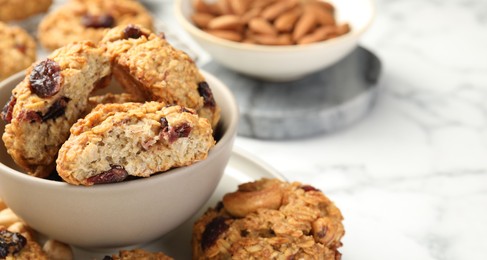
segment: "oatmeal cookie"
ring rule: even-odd
[[[174,48],[163,36],[155,34],[139,25],[118,26],[108,32],[102,41],[112,62],[113,74],[127,92],[146,100],[164,102],[168,104],[174,104],[195,109],[199,115],[209,120],[213,127],[217,125],[220,115],[220,109],[215,101],[210,87],[201,74],[193,60],[184,52]]]
[[[4,21],[21,20],[40,13],[46,12],[52,4],[52,0],[0,0],[0,21]]]
[[[42,250],[40,246],[34,239],[33,230],[26,226],[24,222],[9,208],[4,203],[2,199],[0,199],[0,259],[30,259],[34,260],[36,259],[43,260],[48,258]]]
[[[54,168],[54,164],[58,150],[68,137],[70,128],[84,112],[88,101],[88,97],[93,89],[105,86],[109,82],[110,70],[109,61],[102,54],[102,50],[98,48],[91,42],[81,42],[58,49],[47,58],[32,65],[27,71],[25,79],[12,90],[12,95],[2,112],[2,117],[7,124],[2,138],[9,153],[17,164],[26,170],[28,174],[39,177],[47,177]]]
[[[0,81],[30,66],[36,60],[36,45],[34,39],[22,28],[14,26],[8,26],[7,24],[0,22]],[[2,6],[0,10],[4,10]]]
[[[106,104],[97,106],[91,113],[72,126],[70,136],[60,149],[57,161],[57,172],[66,182],[77,185],[88,185],[108,183],[123,181],[129,176],[144,177],[176,167],[186,166],[206,158],[209,150],[215,143],[212,134],[212,129],[207,119],[198,117],[192,110],[177,106],[167,106],[163,103],[157,102],[143,103]]]
[[[36,260],[47,260],[47,256],[38,243],[32,240],[29,240],[19,233],[9,231],[3,227],[0,226],[0,259],[13,259]]]
[[[71,0],[50,13],[42,20],[38,30],[39,39],[43,46],[48,49],[55,49],[75,41],[86,40],[97,42],[102,39],[106,29],[114,27],[118,25],[126,25],[132,23],[140,24],[148,28],[153,28],[153,20],[150,14],[143,5],[137,1],[129,0]]]
[[[322,192],[308,185],[303,185],[297,182],[291,183],[284,182],[274,179],[262,179],[258,181],[239,185],[238,191],[224,195],[222,202],[214,208],[210,208],[194,225],[192,242],[193,254],[193,259],[316,259],[335,260],[340,259],[341,255],[337,249],[342,245],[340,241],[344,233],[341,212]]]
[[[133,250],[122,250],[116,255],[109,256],[105,256],[104,260],[137,260],[141,259],[148,260],[172,260],[173,258],[168,256],[161,252],[157,252],[157,253],[150,252],[140,249],[135,249]]]

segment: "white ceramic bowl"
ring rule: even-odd
[[[208,73],[204,74],[222,111],[221,119],[218,129],[219,140],[206,159],[190,166],[175,169],[147,178],[118,183],[87,187],[70,185],[63,182],[54,181],[33,177],[22,173],[6,152],[4,145],[0,145],[0,196],[13,211],[35,229],[49,237],[77,246],[90,249],[114,248],[140,244],[156,239],[178,226],[193,215],[209,198],[219,182],[230,156],[236,134],[239,114],[237,104],[233,95],[223,83]],[[0,105],[6,103],[14,86],[24,77],[22,72],[0,83]],[[3,134],[4,124],[2,120],[0,127]]]
[[[238,72],[259,78],[274,81],[284,81],[296,79],[325,68],[337,62],[351,52],[357,45],[360,37],[370,26],[375,13],[373,0],[329,0],[336,7],[336,17],[339,23],[348,22],[352,31],[342,36],[321,42],[303,45],[283,46],[268,46],[235,42],[219,38],[202,31],[193,24],[189,18],[193,12],[192,0],[175,0],[174,9],[177,20],[199,45],[217,61],[227,67]]]

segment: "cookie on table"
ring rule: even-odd
[[[150,13],[146,10],[144,6],[137,1],[129,0],[70,0],[44,17],[39,26],[38,31],[38,36],[41,43],[47,49],[55,49],[75,41],[86,40],[90,40],[94,42],[101,40],[106,29],[114,27],[118,25],[124,25],[132,23],[140,24],[148,28],[153,28],[153,20]]]
[[[127,26],[119,26],[108,31],[102,41],[112,62],[114,76],[127,92],[146,100],[164,102],[168,104],[174,104],[194,109],[203,117],[208,119],[214,128],[217,124],[220,117],[220,109],[215,102],[211,89],[194,62],[186,53],[173,47],[163,36],[154,34],[150,30],[138,25],[129,25]]]
[[[13,211],[5,205],[2,199],[0,197],[0,259],[37,259],[42,260],[47,259],[45,252],[43,252],[39,244],[34,241],[32,231],[31,229],[27,227]]]
[[[343,245],[340,241],[344,234],[343,218],[339,209],[320,191],[308,185],[303,185],[297,182],[289,183],[273,179],[261,179],[261,180],[240,185],[237,191],[225,195],[222,202],[214,208],[210,208],[194,225],[192,241],[193,259],[316,259],[335,260],[340,259],[341,255],[337,249]]]
[[[106,104],[97,106],[93,111],[73,125],[69,139],[64,143],[59,151],[56,168],[58,173],[66,182],[77,185],[88,185],[110,183],[122,181],[130,176],[141,177],[148,177],[153,174],[166,171],[172,168],[190,165],[207,157],[209,151],[215,144],[212,134],[212,129],[207,119],[201,118],[191,110],[178,106],[167,106],[163,103],[157,102],[141,103]]]
[[[0,81],[30,66],[36,60],[36,45],[34,39],[22,28],[15,26],[8,26],[7,24],[0,22]],[[0,10],[3,10],[3,5]]]
[[[157,252],[155,253],[146,251],[142,249],[134,249],[132,250],[122,250],[116,255],[109,256],[105,256],[103,260],[136,260],[140,259],[149,260],[172,260],[173,258],[168,256],[161,252]]]
[[[0,227],[0,259],[25,259],[48,260],[47,256],[38,243],[32,240],[29,240],[19,233],[9,231],[4,227]]]
[[[0,11],[0,21],[5,21],[22,20],[34,15],[46,12],[52,4],[52,0],[2,0],[0,3],[1,6]]]
[[[96,88],[100,88],[108,85],[111,71],[108,59],[102,54],[102,50],[90,42],[81,42],[58,49],[47,58],[35,63],[28,69],[25,78],[12,91],[12,95],[2,112],[2,117],[7,124],[2,138],[9,153],[15,162],[31,175],[39,177],[47,177],[55,167],[55,162],[58,150],[68,137],[70,128],[85,111],[90,93]]]

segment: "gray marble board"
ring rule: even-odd
[[[289,139],[302,138],[320,134],[324,134],[342,129],[364,117],[374,105],[377,94],[377,83],[381,70],[381,63],[377,56],[362,47],[358,47],[352,53],[336,64],[323,70],[297,80],[289,82],[268,82],[246,76],[232,71],[212,61],[202,66],[203,69],[213,74],[225,83],[233,92],[237,99],[241,114],[238,135],[261,139]]]

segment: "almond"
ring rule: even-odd
[[[255,0],[251,2],[250,7],[251,8],[257,8],[262,10],[264,8],[280,0]]]
[[[233,10],[231,9],[230,0],[219,0],[218,4],[222,13],[222,14],[226,15],[231,14],[233,14]]]
[[[317,21],[313,10],[311,6],[306,6],[303,12],[303,13],[297,22],[293,32],[293,37],[294,41],[299,41],[299,39],[313,30],[316,25]]]
[[[211,20],[215,17],[214,16],[208,13],[194,13],[191,17],[191,18],[195,25],[201,28],[206,28]]]
[[[323,41],[330,35],[335,32],[334,31],[334,27],[330,26],[323,26],[318,28],[311,33],[304,36],[298,41],[298,44],[305,44]]]
[[[234,15],[221,15],[223,16],[216,17],[211,20],[208,24],[208,28],[214,30],[234,30],[240,27],[241,23],[240,24],[240,19],[238,16]]]
[[[221,38],[232,41],[236,41],[238,42],[242,40],[242,35],[236,32],[229,30],[207,30],[206,32],[215,36]]]
[[[252,19],[255,17],[259,16],[261,9],[257,8],[253,8],[249,10],[246,13],[241,16],[241,22],[242,24],[246,24]]]
[[[274,21],[274,25],[277,30],[281,32],[290,32],[294,27],[296,22],[299,18],[301,14],[302,10],[299,6],[285,12],[275,19],[277,20]]]
[[[194,0],[193,3],[193,7],[196,11],[197,12],[206,13],[210,13],[211,11],[210,7],[202,0]]]
[[[194,0],[193,3],[193,8],[194,8],[196,12],[202,13],[206,13],[211,14],[217,16],[222,14],[218,5],[218,3],[207,4],[204,0]]]
[[[281,14],[290,9],[298,4],[298,0],[287,0],[283,1],[279,1],[265,8],[262,12],[262,17],[270,21],[272,21],[276,18]]]
[[[347,33],[350,32],[350,27],[348,23],[343,23],[345,24],[342,24],[338,26],[336,26],[335,31],[337,35],[342,35]]]
[[[314,8],[311,9],[314,11],[317,22],[321,25],[334,25],[336,24],[335,19],[333,13],[326,9],[322,8],[322,5],[317,2],[313,4],[311,4]]]
[[[273,35],[277,35],[277,30],[265,19],[260,17],[256,17],[252,19],[251,19],[248,24],[250,30],[251,30],[256,33],[261,34]]]
[[[251,39],[255,41],[256,43],[266,45],[278,45],[279,43],[279,41],[277,37],[273,35],[265,35],[255,34],[254,36],[253,34]]]
[[[247,0],[229,0],[229,1],[231,8],[235,14],[242,15],[247,11],[248,5],[250,2]]]

